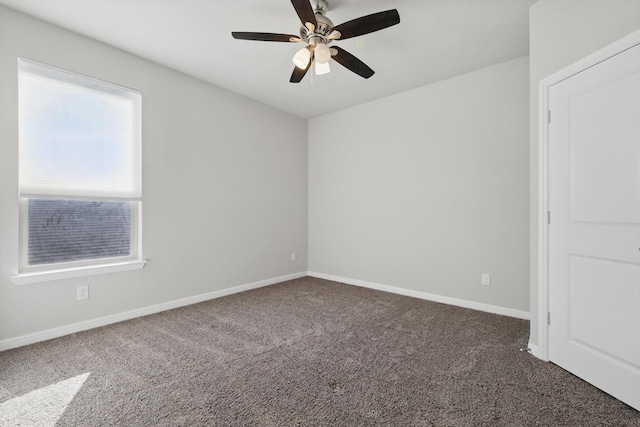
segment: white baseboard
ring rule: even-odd
[[[528,344],[529,352],[535,357],[544,361],[548,361],[547,359],[542,356],[539,346],[530,342]]]
[[[347,278],[321,273],[308,271],[308,275],[314,277],[352,285],[374,289],[422,299],[482,311],[526,320],[530,320],[530,313],[526,311],[518,310],[465,300],[443,296],[412,290],[354,279]]]
[[[342,283],[379,290],[426,300],[448,304],[527,320],[531,319],[528,312],[448,297],[417,291],[321,273],[308,271],[296,273],[251,283],[150,306],[72,324],[20,336],[0,341],[0,351],[3,351],[103,326],[201,302],[222,297],[233,294],[274,284],[307,276],[315,277]],[[533,356],[540,358],[538,346],[528,344]]]
[[[251,283],[167,302],[98,318],[50,329],[0,341],[0,351],[3,351],[83,331],[164,311],[222,297],[241,292],[299,278],[307,276],[306,271]]]

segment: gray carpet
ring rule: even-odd
[[[526,426],[640,426],[640,413],[557,367],[517,350],[527,344],[529,322],[311,278],[304,278],[0,353],[0,410],[0,425],[110,426]],[[44,414],[59,404],[54,399],[63,399],[62,410],[55,416]]]

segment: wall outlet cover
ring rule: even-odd
[[[483,273],[481,276],[481,284],[486,286],[490,286],[491,284],[491,275],[489,274]]]
[[[77,300],[81,300],[90,298],[89,297],[89,289],[88,285],[77,286]]]

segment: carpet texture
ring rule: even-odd
[[[113,426],[628,426],[640,426],[640,413],[557,367],[518,350],[527,344],[529,323],[525,321],[307,277],[0,353],[0,425]]]

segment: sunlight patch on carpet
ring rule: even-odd
[[[49,426],[53,427],[64,412],[91,373],[89,372],[61,381],[0,403],[0,425],[21,426]]]

